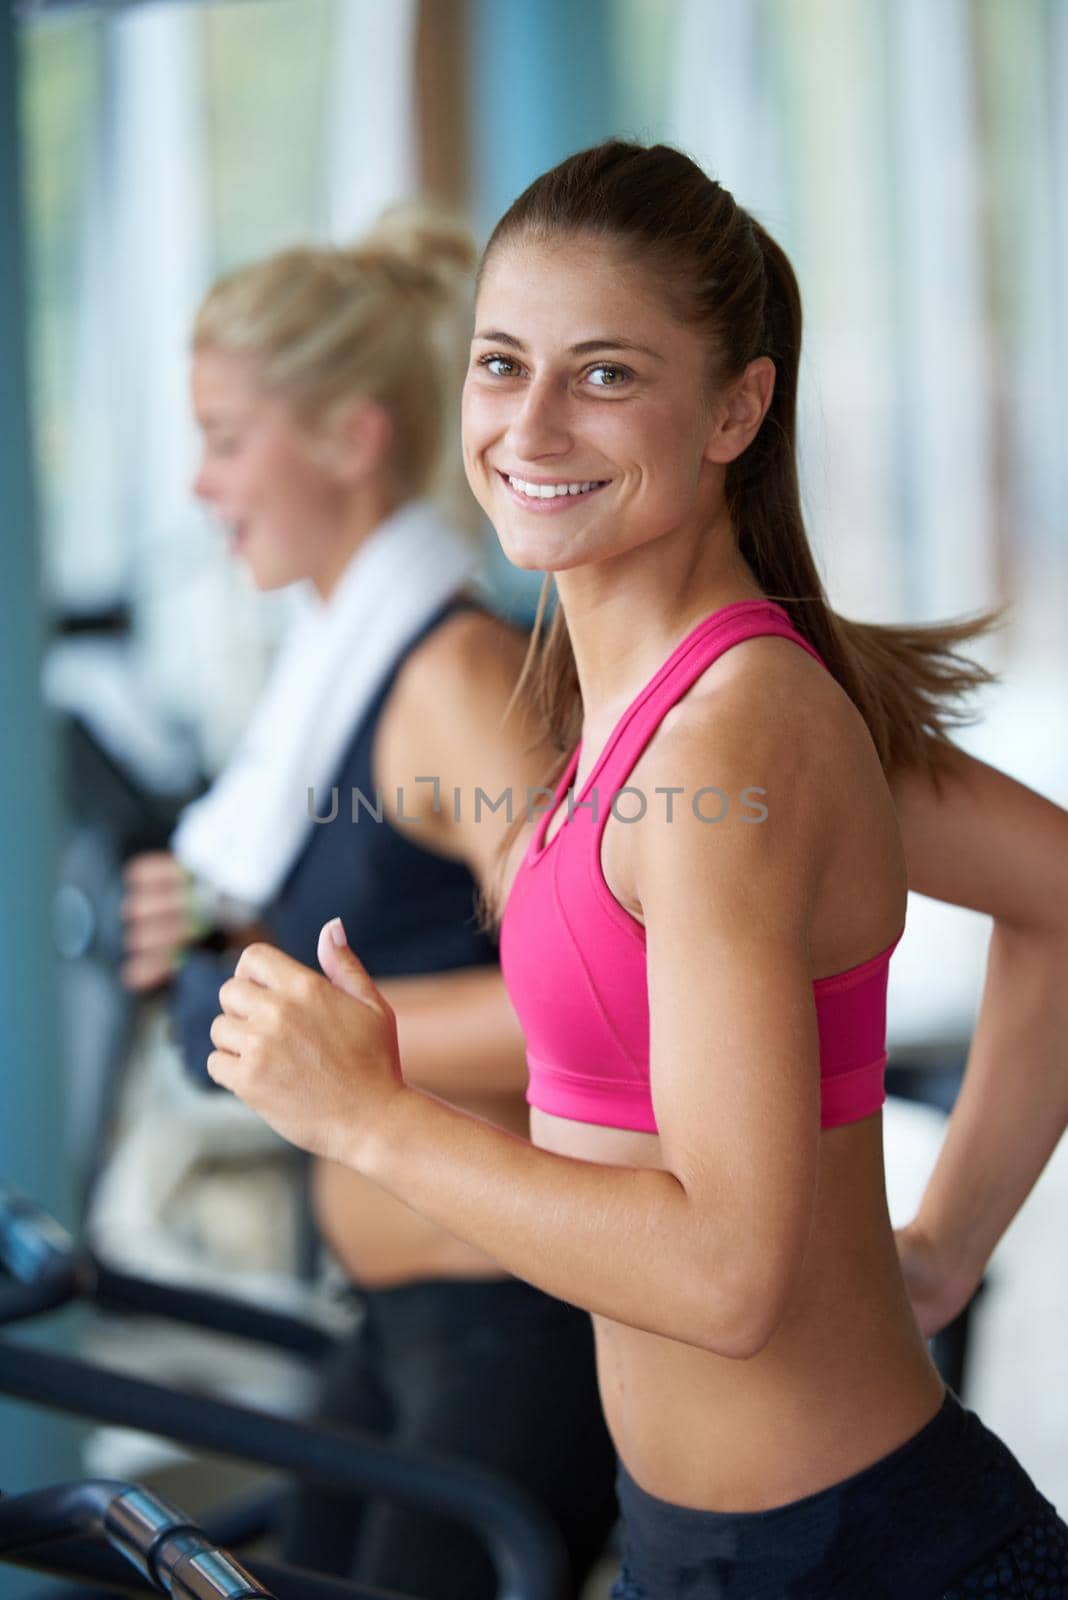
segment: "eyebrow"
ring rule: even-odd
[[[572,345],[569,353],[576,355],[592,354],[601,351],[620,351],[640,353],[662,362],[666,358],[650,348],[626,339],[613,337],[599,337]],[[527,348],[523,342],[508,333],[497,330],[483,330],[475,333],[476,340],[505,345],[520,352],[525,352]]]

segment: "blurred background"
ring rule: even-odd
[[[4,22],[1,325],[0,785],[0,1169],[76,1226],[107,1148],[125,1052],[138,1021],[114,982],[117,870],[124,853],[165,836],[175,806],[220,770],[251,707],[288,614],[286,596],[258,596],[189,492],[196,448],[187,390],[187,337],[195,305],[217,274],[294,241],[354,239],[388,202],[422,192],[461,208],[482,240],[505,205],[534,175],[569,152],[611,134],[677,143],[723,181],[784,245],[799,275],[807,320],[802,377],[803,484],[812,540],[834,608],[856,619],[922,622],[1010,602],[1008,624],[974,651],[999,677],[958,742],[1061,804],[1068,804],[1068,423],[1062,395],[1068,348],[1068,6],[1060,0],[159,0],[127,5],[21,4]],[[1050,1499],[1068,1505],[1068,1164],[1062,1147],[999,1252],[971,1329],[966,1398],[1010,1444]],[[889,985],[891,1063],[949,1081],[964,1059],[982,982],[989,922],[914,896]],[[0,1402],[0,1484],[12,1489],[68,1471],[75,1434]],[[888,1162],[899,1142],[898,1204],[906,1208],[931,1156],[932,1122],[887,1121]],[[531,613],[536,590],[489,555],[487,575],[503,606]]]

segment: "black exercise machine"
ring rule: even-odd
[[[149,1431],[189,1446],[282,1471],[335,1490],[391,1496],[469,1525],[482,1537],[498,1574],[498,1600],[560,1600],[565,1565],[561,1541],[548,1516],[519,1489],[482,1467],[417,1452],[354,1430],[294,1421],[207,1396],[178,1391],[0,1336],[0,1393],[76,1416]],[[0,1500],[0,1560],[103,1586],[101,1594],[165,1593],[222,1600],[272,1596],[279,1600],[403,1600],[257,1558],[242,1566],[218,1546],[244,1542],[266,1531],[278,1491],[251,1499],[201,1530],[166,1502],[136,1485],[100,1481],[54,1487]],[[151,1314],[272,1346],[317,1362],[334,1346],[328,1334],[296,1318],[203,1290],[185,1289],[114,1271],[79,1247],[54,1219],[17,1191],[0,1183],[0,1327],[8,1327],[78,1301],[121,1312]]]

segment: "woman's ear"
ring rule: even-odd
[[[388,460],[394,444],[395,430],[392,415],[380,404],[370,398],[346,403],[334,412],[322,434],[316,453],[324,466],[342,486],[350,487],[379,474]]]
[[[706,459],[725,465],[740,456],[756,436],[772,400],[776,374],[774,361],[765,355],[749,363],[742,374],[719,398],[713,409],[713,417],[705,453]]]

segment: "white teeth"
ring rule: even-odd
[[[601,485],[600,481],[592,480],[579,483],[547,484],[533,484],[508,474],[508,482],[518,492],[530,498],[551,498],[585,493]]]

